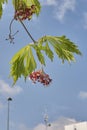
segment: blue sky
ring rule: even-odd
[[[10,129],[15,130],[45,130],[44,119],[44,114],[47,113],[49,117],[49,122],[51,123],[51,127],[48,128],[48,130],[64,130],[63,126],[72,123],[82,121],[87,121],[87,68],[87,39],[87,0],[77,0],[79,1],[73,0],[40,0],[42,5],[42,9],[40,14],[38,18],[35,17],[29,22],[26,21],[25,23],[27,27],[35,39],[37,39],[44,35],[48,35],[59,36],[66,35],[69,39],[77,44],[79,48],[83,55],[79,56],[75,55],[76,61],[77,62],[69,64],[66,61],[63,65],[61,61],[56,55],[53,62],[46,58],[47,65],[44,69],[50,76],[53,80],[51,85],[45,89],[41,84],[33,84],[28,78],[25,84],[23,77],[21,77],[13,88],[11,87],[12,83],[12,79],[8,78],[10,70],[10,65],[9,63],[13,55],[20,49],[29,43],[31,43],[30,39],[23,28],[18,22],[14,22],[13,27],[13,32],[19,30],[19,33],[15,37],[15,44],[11,44],[4,39],[8,38],[9,30],[9,23],[13,16],[14,11],[12,6],[11,1],[4,7],[4,11],[2,19],[0,21],[0,129],[5,130],[7,127],[7,98],[11,96],[13,100],[10,104]]]

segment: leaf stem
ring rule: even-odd
[[[35,44],[36,42],[30,33],[27,29],[25,25],[22,21],[22,19],[21,21],[19,17],[20,24],[21,23],[28,35],[32,40]]]
[[[10,43],[14,43],[13,39],[14,41],[14,36],[20,31],[16,31],[13,35],[12,32],[12,25],[15,19],[13,18],[10,23],[9,28],[10,33],[9,31],[9,37],[5,39],[7,40],[10,40]]]
[[[9,33],[11,36],[12,32],[11,34],[12,29],[11,29],[13,21],[14,21],[14,18],[13,18],[10,23],[9,27],[10,33]]]

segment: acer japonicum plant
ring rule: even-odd
[[[32,43],[27,44],[27,45],[18,51],[12,58],[10,62],[11,67],[10,70],[10,77],[14,78],[13,79],[13,85],[15,84],[18,79],[22,76],[26,79],[28,76],[32,82],[35,83],[39,82],[40,83],[46,86],[48,86],[52,81],[52,80],[49,75],[45,72],[43,68],[46,66],[45,59],[44,57],[47,56],[52,62],[54,58],[54,54],[57,54],[58,58],[60,58],[62,61],[63,64],[66,61],[70,62],[75,60],[74,54],[81,55],[81,53],[77,45],[68,39],[65,35],[61,36],[51,36],[46,35],[42,37],[37,40],[34,39],[27,28],[26,27],[24,23],[25,20],[29,20],[29,22],[32,18],[32,16],[36,14],[38,16],[41,10],[41,5],[39,1],[37,0],[12,0],[14,8],[14,16],[10,24],[9,29],[10,30],[9,37],[7,40],[10,40],[10,43],[13,43],[14,37],[13,37],[18,31],[13,35],[12,34],[12,25],[13,21],[16,21],[21,24],[27,33],[30,38],[32,39]],[[37,71],[38,64],[37,66],[37,59],[38,59],[38,60],[43,67],[42,67],[38,70]],[[0,0],[0,4],[2,7],[2,3],[6,2],[8,1],[6,0],[2,0],[2,2]],[[2,14],[3,13],[0,13],[0,17]],[[37,58],[36,60],[36,56],[37,56]],[[1,9],[0,11],[2,11]],[[36,53],[36,55],[34,54]]]

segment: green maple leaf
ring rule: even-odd
[[[8,0],[0,0],[0,19],[3,13],[3,4],[8,2]]]
[[[27,0],[27,5],[29,6],[34,5],[36,6],[36,11],[35,12],[38,16],[41,10],[41,6],[39,1],[37,0]],[[25,0],[25,1],[26,1],[26,0]]]
[[[14,83],[12,84],[15,84],[19,77],[24,76],[25,80],[27,76],[34,70],[35,70],[36,66],[36,62],[33,55],[31,45],[28,45],[26,46],[19,51],[15,54],[10,62],[11,66],[10,73],[10,75],[13,79]]]
[[[57,36],[44,36],[40,38],[37,42],[33,44],[29,44],[16,53],[13,57],[10,63],[11,64],[11,68],[10,75],[13,79],[14,83],[15,84],[19,77],[24,76],[25,80],[27,76],[33,71],[37,68],[37,62],[35,57],[34,56],[35,53],[33,53],[35,50],[37,58],[42,65],[46,65],[44,55],[45,53],[52,62],[53,60],[55,52],[56,53],[58,57],[59,58],[61,59],[64,64],[64,62],[65,60],[69,62],[74,61],[75,61],[74,53],[75,54],[81,55],[81,54],[80,50],[79,50],[77,45],[76,45],[64,36],[59,37]]]
[[[49,44],[49,43],[46,38],[46,36],[43,37],[38,40],[38,45],[40,49],[41,50],[45,52],[45,53],[52,62],[54,57],[54,56],[53,52],[50,47]]]
[[[52,61],[53,59],[53,51],[49,49],[47,52],[46,46],[50,47],[48,45],[48,44],[52,46],[54,48],[54,52],[57,54],[58,58],[62,59],[63,64],[66,59],[68,62],[75,61],[74,53],[75,54],[81,55],[81,52],[79,50],[77,45],[74,45],[76,44],[72,42],[64,36],[59,37],[57,36],[45,36],[41,38],[38,40],[39,45],[43,47],[42,48],[44,47],[43,51],[44,50],[46,54],[46,56],[47,54]]]
[[[43,54],[41,49],[38,45],[38,41],[36,44],[32,44],[32,46],[34,49],[36,53],[38,59],[41,64],[45,65],[45,62]]]
[[[13,5],[15,9],[18,9],[19,7],[19,3],[21,2],[25,3],[23,4],[26,5],[28,7],[32,6],[30,5],[35,5],[36,10],[35,8],[35,14],[38,16],[41,10],[41,6],[39,1],[37,0],[15,0],[17,1],[13,0]]]

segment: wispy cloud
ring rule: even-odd
[[[55,11],[55,18],[62,22],[63,21],[65,16],[68,11],[74,11],[75,9],[76,4],[76,0],[62,0],[58,5]]]
[[[87,13],[86,11],[83,15],[84,23],[84,28],[87,29]]]
[[[48,130],[64,130],[64,126],[70,124],[75,123],[77,121],[74,119],[72,119],[64,117],[60,117],[59,119],[51,123],[51,126],[48,126]],[[33,129],[35,130],[44,130],[46,126],[44,124],[40,124]]]
[[[10,87],[11,86],[4,81],[5,80],[0,80],[0,94],[8,96],[13,96],[20,93],[22,90],[22,88],[18,86]]]
[[[54,7],[54,11],[53,9],[54,13],[54,18],[55,18],[61,22],[63,22],[65,16],[68,11],[74,11],[75,9],[76,4],[76,0],[58,0],[60,1],[54,0],[49,0],[43,1],[45,0],[40,0],[42,4],[42,5],[46,5],[50,6],[50,5]]]
[[[19,123],[15,123],[12,121],[8,122],[11,124],[9,124],[11,129],[14,130],[35,130],[33,128],[29,128],[26,124],[22,123],[17,124]]]
[[[59,119],[55,121],[50,123],[52,125],[49,126],[48,124],[48,130],[64,130],[64,126],[70,124],[72,124],[78,122],[74,119],[65,117],[60,117]],[[26,124],[20,124],[14,128],[18,129],[16,130],[45,130],[46,128],[45,124],[39,123],[41,124],[39,124],[33,128],[29,128]]]
[[[49,6],[53,6],[57,4],[57,1],[55,0],[40,0],[41,4],[44,5]]]
[[[80,91],[79,95],[80,99],[87,99],[87,92],[83,91]]]
[[[20,124],[18,128],[20,130],[34,130],[29,128],[25,125],[25,124]]]

